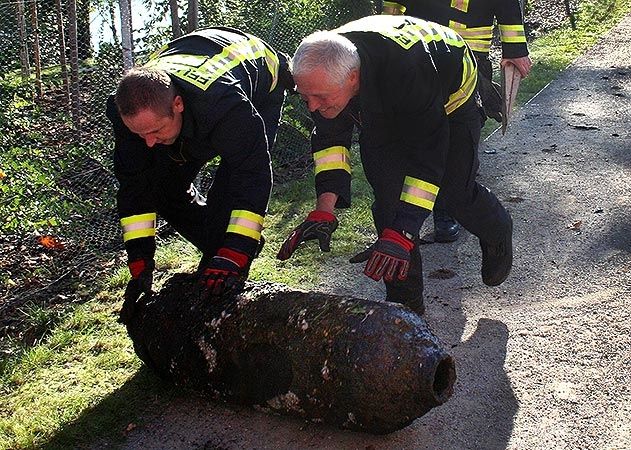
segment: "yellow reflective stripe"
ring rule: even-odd
[[[400,200],[432,211],[437,195],[439,191],[439,187],[433,184],[407,175],[404,180],[404,185],[401,193]]]
[[[148,213],[144,214],[136,215],[122,218],[120,221],[123,231],[123,241],[126,242],[133,239],[145,237],[155,236],[156,221],[157,213]]]
[[[501,40],[504,43],[526,43],[525,31],[523,25],[503,25],[499,24]]]
[[[398,3],[394,2],[384,1],[383,4],[383,14],[404,14],[407,8],[404,6]]]
[[[350,155],[348,149],[342,146],[334,146],[314,153],[313,155],[316,175],[321,172],[331,170],[341,169],[351,174]]]
[[[259,58],[264,58],[273,79],[271,90],[275,87],[278,80],[278,69],[279,63],[278,56],[273,52],[259,39],[253,37],[249,39],[232,44],[224,48],[222,52],[211,57],[203,55],[192,55],[180,54],[163,56],[151,60],[144,66],[161,69],[205,91],[212,83],[232,69],[247,60],[253,61]]]
[[[467,12],[469,7],[469,0],[451,0],[451,7],[460,11]]]
[[[455,22],[450,22],[450,27],[459,33],[465,40],[470,39],[492,39],[492,26],[484,27],[474,27],[470,28],[466,27],[466,25],[459,28],[462,24]]]
[[[266,64],[270,73],[272,77],[272,82],[271,86],[269,90],[271,92],[276,87],[279,77],[279,65],[280,65],[278,56],[272,51],[269,48],[265,47],[265,56]]]
[[[387,16],[368,16],[356,21],[355,21],[333,30],[337,33],[342,33],[356,31],[374,31],[392,40],[407,50],[417,43],[422,40],[428,44],[434,41],[443,41],[452,46],[457,47],[463,47],[465,44],[463,38],[450,28],[437,26],[431,22],[424,22],[414,23],[393,16],[386,20]]]
[[[462,82],[460,88],[449,96],[449,98],[445,106],[445,110],[448,115],[460,106],[465,103],[474,92],[477,80],[477,75],[476,64],[469,51],[465,51],[463,58],[463,69]]]
[[[490,52],[491,42],[490,40],[483,40],[485,41],[477,40],[467,40],[467,43],[472,51],[474,51],[482,53],[486,53]]]
[[[233,210],[230,217],[229,224],[226,231],[250,237],[258,241],[261,237],[261,230],[262,232],[264,218],[262,216],[246,210]]]

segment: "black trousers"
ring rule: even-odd
[[[163,218],[179,233],[201,251],[204,255],[214,256],[219,248],[223,245],[231,213],[234,208],[233,199],[228,195],[231,172],[220,164],[205,198],[198,192],[193,182],[206,162],[194,161],[181,161],[166,152],[156,152],[156,157],[152,172],[152,191],[156,202],[158,214]],[[257,109],[264,122],[269,148],[273,146],[280,121],[284,99],[284,89],[280,86],[271,93],[268,101]],[[258,244],[251,239],[245,239],[246,252],[253,256]]]
[[[480,134],[480,116],[474,101],[471,99],[460,108],[467,108],[449,119],[450,132],[449,145],[444,175],[439,192],[449,213],[465,228],[481,241],[491,243],[499,242],[510,227],[511,220],[508,212],[491,191],[476,181],[476,177],[479,166],[478,149]],[[401,191],[401,185],[387,181],[402,179],[405,174],[405,163],[386,164],[368,156],[371,149],[362,149],[362,159],[367,177],[373,189],[375,199],[372,206],[372,210],[375,226],[379,234],[393,222]],[[422,264],[418,241],[412,251],[410,268],[407,280],[386,283],[389,300],[415,298],[423,294]],[[388,151],[385,147],[379,151]],[[375,168],[370,166],[379,163]]]

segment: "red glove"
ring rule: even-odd
[[[372,252],[364,269],[364,274],[378,282],[382,278],[386,281],[390,282],[396,278],[402,281],[407,278],[410,261],[410,252],[414,246],[414,242],[400,232],[387,228],[382,233],[380,237],[371,248]]]
[[[330,243],[332,234],[338,226],[338,222],[335,216],[330,212],[316,210],[309,213],[306,219],[297,227],[292,232],[282,245],[277,255],[278,260],[285,260],[289,258],[300,244],[309,240],[317,239],[319,243],[319,247],[321,251],[330,252]]]
[[[209,297],[217,297],[240,290],[244,284],[248,274],[248,269],[249,257],[243,253],[233,249],[223,247],[218,250],[217,255],[213,257],[208,265],[202,272],[200,278],[200,282],[203,286],[205,291],[205,295]]]

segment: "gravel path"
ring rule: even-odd
[[[341,431],[288,418],[267,415],[251,409],[211,403],[195,397],[178,398],[128,434],[125,449],[282,449],[333,448],[356,449],[539,449],[550,448],[589,449],[631,448],[631,132],[631,15],[624,21],[523,108],[515,113],[506,136],[495,132],[481,148],[481,179],[507,204],[515,220],[515,265],[509,281],[497,288],[484,287],[479,277],[480,253],[476,239],[466,234],[456,243],[446,245],[430,244],[423,248],[426,273],[427,320],[457,361],[458,377],[454,397],[401,431],[383,437]],[[379,287],[360,275],[360,268],[343,265],[347,273],[336,281],[336,291],[383,298]],[[456,274],[447,280],[433,277],[438,269]],[[340,285],[339,279],[356,279],[359,285]]]

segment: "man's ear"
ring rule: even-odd
[[[360,70],[358,69],[353,69],[350,73],[348,78],[349,82],[353,88],[353,92],[356,93],[359,91],[360,79]]]
[[[180,95],[176,95],[173,100],[172,107],[174,112],[181,113],[184,111],[184,103],[182,98]]]

